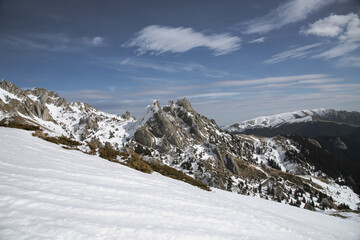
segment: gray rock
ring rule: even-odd
[[[319,148],[322,148],[321,144],[316,140],[311,138],[308,138],[307,140],[314,145]]]
[[[181,98],[183,99],[178,99],[176,103],[179,106],[183,107],[184,109],[185,110],[189,112],[194,112],[194,111],[190,103],[187,99],[188,98]]]
[[[325,208],[329,208],[330,206],[330,202],[327,198],[323,198],[320,203],[320,206],[323,206]]]
[[[143,145],[150,147],[155,147],[156,143],[154,135],[148,130],[146,126],[142,126],[135,132],[134,137],[136,141]]]
[[[131,116],[130,117],[130,112],[126,111],[126,113],[122,115],[122,119],[123,117],[124,119],[129,120]]]

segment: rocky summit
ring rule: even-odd
[[[110,149],[121,152],[136,152],[147,162],[170,166],[210,186],[238,193],[264,198],[313,210],[326,208],[337,209],[348,207],[357,210],[357,204],[360,200],[358,193],[360,181],[357,177],[357,163],[351,172],[347,167],[337,171],[317,156],[324,156],[331,160],[335,166],[340,159],[329,154],[329,149],[333,147],[337,151],[349,151],[354,148],[348,141],[340,137],[334,137],[327,139],[308,138],[286,135],[270,137],[259,137],[231,132],[220,128],[215,121],[197,113],[186,98],[179,99],[175,102],[171,101],[165,106],[160,106],[159,102],[155,101],[145,109],[144,115],[138,119],[132,118],[129,112],[119,115],[105,113],[94,108],[88,104],[68,102],[54,92],[39,88],[21,90],[12,83],[4,80],[0,84],[0,120],[3,126],[12,123],[26,124],[38,127],[49,136],[63,136],[79,142],[78,150],[99,154],[100,149]]]

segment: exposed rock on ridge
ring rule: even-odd
[[[137,121],[128,112],[121,116],[104,113],[85,103],[68,103],[54,92],[39,88],[23,91],[11,83],[2,80],[0,87],[0,121],[12,119],[38,125],[53,135],[66,135],[82,143],[81,149],[86,151],[104,147],[124,151],[134,151],[142,155],[148,161],[154,161],[171,166],[211,186],[244,194],[249,194],[290,204],[294,204],[304,207],[302,203],[319,201],[318,207],[323,193],[321,189],[310,181],[297,176],[296,174],[316,176],[327,178],[321,171],[314,171],[314,167],[305,160],[306,154],[299,153],[300,146],[295,145],[293,141],[285,137],[267,138],[259,138],[242,135],[234,135],[219,128],[214,120],[209,119],[197,113],[186,98],[178,99],[175,104],[172,100],[162,108],[157,100],[147,107],[144,116]],[[336,146],[343,147],[339,142],[335,140]],[[311,144],[316,145],[320,143],[310,140]],[[304,192],[301,198],[298,192]]]

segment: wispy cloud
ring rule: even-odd
[[[344,56],[352,52],[360,47],[360,44],[358,43],[354,43],[344,42],[346,43],[341,43],[323,52],[313,56],[313,58],[317,58],[330,59],[339,57]]]
[[[39,35],[37,34],[26,38],[22,37],[12,36],[2,36],[1,42],[6,45],[10,46],[14,48],[42,50],[53,52],[72,52],[76,51],[76,48],[69,46],[68,42],[71,41],[65,35],[59,34],[53,35],[43,34]]]
[[[264,61],[262,62],[265,64],[272,64],[280,62],[291,59],[298,59],[303,58],[313,53],[314,48],[318,47],[323,44],[319,43],[316,43],[316,44],[305,45],[300,47],[293,48],[279,53],[272,56],[271,58]]]
[[[164,61],[149,60],[137,57],[138,58],[126,58],[108,57],[106,58],[94,58],[98,61],[105,67],[113,69],[119,71],[123,71],[130,70],[126,68],[135,69],[150,69],[152,70],[173,73],[185,71],[186,72],[196,72],[208,77],[216,78],[223,77],[229,75],[229,73],[221,70],[214,69],[210,69],[205,66],[201,64],[192,63],[186,62]]]
[[[337,41],[334,46],[327,50],[323,52],[313,56],[313,58],[320,58],[329,59],[346,56],[354,51],[360,47],[360,19],[358,14],[350,13],[346,15],[335,15],[333,14],[323,19],[321,19],[311,24],[305,29],[301,30],[300,32],[307,35],[313,35],[323,37],[331,38],[335,38]]]
[[[212,98],[227,97],[239,95],[242,94],[239,92],[210,92],[212,93],[207,93],[191,95],[187,96],[186,97],[190,99],[195,98]]]
[[[312,35],[325,38],[336,41],[330,45],[331,47],[320,53],[313,55],[312,58],[333,59],[338,58],[338,66],[346,66],[346,62],[351,67],[356,67],[360,65],[360,62],[358,57],[354,55],[354,51],[360,48],[360,18],[358,14],[350,13],[346,15],[338,15],[332,14],[325,18],[319,20],[313,23],[308,25],[308,27],[302,29],[300,32],[306,35]]]
[[[92,38],[86,37],[83,38],[84,43],[92,46],[101,46],[103,44],[104,40],[104,38],[102,37],[97,36]]]
[[[296,47],[279,53],[274,55],[269,59],[262,62],[265,64],[272,64],[291,59],[311,58],[316,59],[323,59],[327,60],[332,59],[336,59],[337,63],[336,65],[339,66],[356,67],[360,65],[360,58],[353,54],[360,48],[360,20],[359,15],[352,13],[345,15],[335,15],[333,14],[328,17],[319,20],[301,29],[300,32],[305,35],[312,35],[323,38],[329,41]]]
[[[5,45],[10,46],[14,48],[18,48],[32,50],[42,50],[52,52],[76,52],[89,47],[99,46],[103,44],[104,38],[98,36],[90,38],[86,36],[84,37],[73,37],[67,34],[61,33],[32,33],[20,37],[18,36],[2,35],[0,41]]]
[[[202,47],[208,48],[214,51],[214,56],[228,54],[239,49],[241,40],[239,37],[231,35],[227,33],[223,34],[216,34],[206,35],[203,33],[194,31],[192,28],[186,28],[180,27],[176,28],[167,26],[151,25],[138,32],[136,37],[128,42],[122,45],[124,47],[136,47],[137,51],[140,55],[149,52],[152,54],[175,53],[183,53],[195,48]]]
[[[260,37],[262,38],[255,39],[248,42],[249,43],[263,43],[265,41],[265,37]]]
[[[340,58],[339,58],[337,62],[337,65],[341,67],[346,67],[344,66],[351,67],[360,67],[360,57],[358,56],[345,56]]]
[[[285,76],[275,77],[263,78],[248,80],[232,80],[217,82],[212,84],[213,86],[222,87],[238,87],[254,85],[261,85],[279,83],[287,83],[297,81],[317,81],[321,80],[330,79],[330,75],[320,74],[308,74],[310,75],[305,75]]]
[[[283,3],[275,9],[270,12],[266,15],[240,24],[240,26],[245,26],[244,33],[247,34],[266,33],[276,29],[280,29],[286,25],[300,21],[306,19],[309,15],[330,4],[338,1],[336,0],[288,0],[287,2]]]

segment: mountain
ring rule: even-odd
[[[302,155],[301,159],[305,159],[317,168],[334,178],[342,176],[342,181],[351,186],[356,192],[360,193],[360,156],[359,152],[360,146],[360,112],[337,111],[332,109],[315,109],[313,110],[307,110],[291,112],[257,118],[228,126],[226,130],[235,134],[240,133],[244,134],[268,137],[274,137],[280,135],[289,138],[302,149]],[[304,154],[306,152],[311,154]]]
[[[336,137],[340,136],[349,138],[360,141],[360,113],[358,112],[337,111],[332,109],[316,109],[312,110],[307,110],[284,113],[271,116],[260,117],[231,125],[225,128],[228,132],[237,133],[249,134],[268,137],[273,137],[277,135],[288,134],[299,135],[305,137],[328,136]]]
[[[85,103],[75,102],[67,103],[65,99],[58,96],[55,92],[46,90],[42,88],[35,88],[23,91],[10,82],[3,80],[0,84],[0,109],[2,112],[2,118],[26,124],[32,124],[40,126],[44,129],[51,135],[62,135],[73,138],[76,140],[84,142],[88,141],[93,143],[97,146],[115,146],[125,143],[128,136],[132,134],[135,123],[135,118],[131,118],[129,111],[122,116],[102,112]]]
[[[260,239],[342,239],[347,240],[356,239],[360,236],[359,215],[352,213],[340,213],[345,219],[317,212],[313,212],[282,204],[214,189],[210,193],[156,173],[145,174],[115,163],[105,161],[101,158],[76,151],[66,150],[54,144],[32,137],[30,133],[23,130],[0,127],[0,190],[1,204],[0,239],[154,239]]]
[[[356,192],[360,182],[354,175],[355,171],[331,171],[315,161],[313,156],[306,155],[309,147],[297,140],[284,136],[279,136],[270,138],[249,136],[241,134],[234,134],[219,128],[215,121],[197,113],[186,98],[171,101],[162,108],[157,100],[146,108],[143,116],[137,120],[127,113],[122,116],[104,113],[85,103],[69,103],[55,93],[41,88],[35,88],[23,91],[11,83],[4,80],[0,83],[0,124],[4,126],[24,126],[31,125],[39,129],[33,134],[50,141],[63,144],[73,143],[70,149],[75,149],[91,154],[96,154],[111,161],[124,163],[123,156],[139,154],[142,160],[135,163],[124,162],[138,169],[147,165],[147,171],[158,166],[168,166],[171,172],[168,176],[174,177],[174,171],[180,171],[189,177],[209,186],[234,192],[272,200],[314,210],[327,208],[336,209],[349,207],[355,210],[360,199]],[[185,179],[184,176],[176,179]]]

